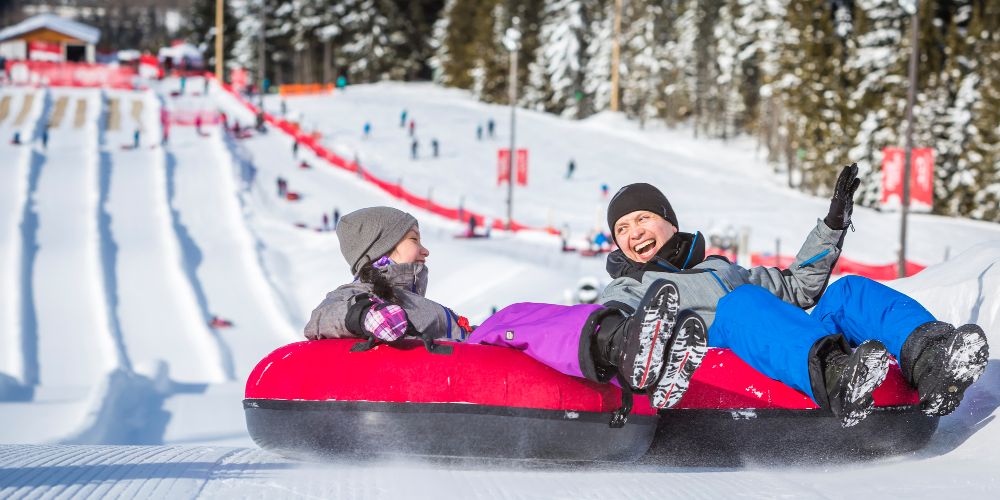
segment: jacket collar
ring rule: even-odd
[[[705,238],[699,231],[693,234],[678,232],[664,245],[653,259],[646,263],[640,263],[630,260],[619,248],[608,255],[606,266],[606,270],[613,279],[637,273],[642,273],[651,270],[663,272],[675,272],[691,268],[704,261],[705,257]]]
[[[428,280],[428,268],[422,263],[410,263],[402,264],[390,263],[381,270],[393,287],[401,288],[421,296],[425,296]]]

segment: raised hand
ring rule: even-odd
[[[830,210],[824,221],[829,228],[837,230],[843,230],[847,228],[851,225],[851,218],[854,204],[853,197],[860,183],[860,179],[857,178],[858,172],[857,164],[854,163],[849,166],[845,166],[841,172],[838,178],[834,193],[831,200]]]

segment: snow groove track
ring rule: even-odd
[[[9,120],[0,124],[0,158],[4,159],[0,167],[0,276],[4,277],[0,282],[0,372],[24,382],[28,376],[23,341],[22,306],[28,298],[22,297],[21,269],[22,239],[20,225],[26,200],[30,165],[33,155],[31,141],[35,127],[43,110],[42,100],[33,100],[34,105],[30,112],[30,119],[26,125],[14,126]],[[3,89],[3,97],[10,107],[19,106],[27,94],[35,90]],[[28,144],[17,146],[10,144],[7,139],[17,131]]]
[[[96,113],[92,113],[82,134],[69,126],[53,127],[34,199],[39,222],[37,240],[39,248],[32,278],[37,314],[41,385],[59,387],[83,386],[90,387],[99,383],[103,375],[118,365],[117,354],[111,335],[104,298],[97,226],[98,142]],[[71,96],[83,95],[95,103],[89,109],[98,111],[99,94],[95,91],[77,92],[63,90],[53,92],[57,103],[63,103],[64,110]]]
[[[192,127],[174,127],[167,157],[173,160],[172,178],[175,192],[173,203],[181,222],[198,246],[194,250],[199,260],[188,264],[196,269],[198,280],[202,285],[211,313],[233,321],[235,326],[217,331],[231,352],[236,379],[243,381],[262,357],[277,347],[297,338],[297,333],[277,307],[277,301],[258,263],[254,240],[245,225],[239,202],[232,161],[222,141],[220,128],[212,129],[207,136],[201,136]],[[171,101],[186,108],[210,107],[210,103],[202,98],[183,98]],[[205,157],[206,149],[212,152],[211,156]]]
[[[212,473],[217,462],[233,450],[225,448],[192,447],[89,446],[0,446],[0,497],[13,499],[32,498],[160,498],[180,499],[196,497]]]
[[[111,231],[117,247],[116,269],[119,320],[126,349],[137,370],[150,374],[159,360],[167,361],[172,379],[184,382],[219,382],[227,379],[219,347],[205,323],[190,284],[184,277],[181,254],[171,222],[168,204],[164,152],[155,144],[160,136],[158,103],[151,93],[110,92],[110,99],[117,100],[132,110],[141,109],[142,122],[136,122],[133,113],[121,117],[123,132],[107,132],[106,137],[108,154],[104,158],[113,165],[106,209],[111,219]],[[140,129],[145,140],[138,149],[132,149],[132,133]],[[143,105],[131,104],[137,100],[143,101]]]
[[[448,464],[408,461],[309,463],[293,462],[259,450],[241,448],[158,446],[0,446],[0,497],[7,498],[227,498],[329,498],[510,499],[698,498],[770,498],[788,496],[799,498],[825,498],[820,489],[812,489],[807,485],[822,474],[794,473],[788,481],[768,470],[739,471],[665,468],[624,464],[562,465],[465,463]]]

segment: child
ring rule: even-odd
[[[417,335],[428,331],[436,337],[463,339],[470,330],[468,322],[449,309],[424,297],[427,285],[428,270],[425,264],[429,251],[421,245],[418,223],[410,214],[388,207],[370,207],[340,217],[337,227],[341,250],[356,279],[329,293],[324,301],[313,311],[304,333],[308,339],[363,337],[374,337],[385,342],[392,342],[408,334]]]
[[[674,387],[671,404],[679,399],[706,350],[705,330],[696,316],[680,313],[676,288],[665,280],[652,286],[638,303],[635,315],[625,315],[618,310],[591,304],[572,306],[525,303],[508,306],[491,317],[468,338],[468,342],[493,344],[516,348],[565,374],[606,382],[615,376],[621,386],[643,391],[659,383]],[[405,335],[428,334],[435,337],[463,338],[472,332],[468,322],[444,306],[425,298],[428,250],[421,244],[418,223],[410,214],[388,207],[370,207],[344,215],[337,226],[341,250],[356,277],[354,281],[331,292],[313,312],[304,332],[308,339],[361,337],[391,343]],[[630,408],[630,391],[624,390],[623,407],[615,417],[623,420]]]
[[[872,393],[888,372],[888,353],[897,359],[907,380],[918,390],[923,412],[930,416],[946,416],[958,406],[967,387],[985,371],[989,350],[983,329],[975,325],[954,326],[938,321],[914,299],[862,276],[845,277],[826,287],[841,250],[846,230],[851,224],[853,195],[859,183],[856,165],[844,168],[838,180],[828,216],[816,224],[789,269],[740,267],[719,256],[704,257],[705,242],[701,233],[678,233],[678,219],[666,198],[656,187],[643,183],[624,186],[609,202],[608,223],[619,249],[608,256],[607,269],[614,280],[607,286],[598,302],[630,312],[653,284],[668,276],[680,290],[680,307],[696,311],[706,320],[709,346],[730,348],[754,368],[811,396],[819,406],[831,410],[845,428],[857,424],[873,410]],[[809,315],[803,310],[815,306]]]

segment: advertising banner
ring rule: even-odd
[[[504,182],[510,182],[510,173],[509,169],[510,163],[510,152],[509,148],[502,148],[498,150],[497,167],[497,184],[500,185]],[[527,186],[528,164],[528,150],[520,147],[516,152],[516,181],[518,185]]]
[[[912,152],[912,162],[910,188],[910,210],[917,212],[929,212],[933,205],[933,171],[934,163],[933,148],[914,148]],[[883,148],[882,173],[882,189],[881,206],[886,209],[899,209],[902,203],[905,160],[905,152],[902,148],[892,147]]]

